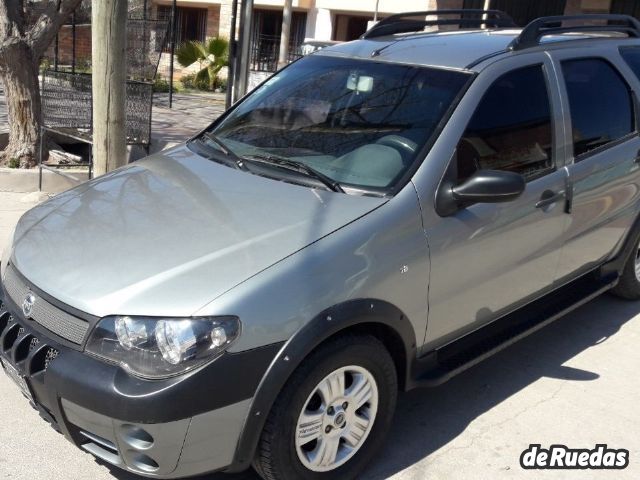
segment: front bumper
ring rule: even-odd
[[[226,354],[206,366],[182,376],[160,381],[146,381],[131,376],[117,366],[108,364],[67,346],[56,340],[54,335],[24,317],[11,298],[4,298],[0,287],[0,358],[9,376],[21,383],[27,397],[43,418],[75,445],[108,463],[137,474],[158,478],[176,478],[223,470],[232,464],[238,441],[255,392],[262,377],[282,345],[274,345],[237,354]]]

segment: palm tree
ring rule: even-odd
[[[224,38],[211,38],[205,42],[197,41],[189,41],[182,44],[177,51],[177,59],[180,65],[186,68],[197,62],[199,65],[200,69],[196,75],[196,81],[207,81],[209,85],[210,90],[214,90],[218,74],[223,67],[228,66],[229,56],[229,41]]]

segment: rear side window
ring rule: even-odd
[[[458,180],[463,181],[479,169],[487,169],[511,171],[521,174],[528,179],[540,176],[553,168],[552,157],[552,128],[550,104],[544,72],[540,64],[515,70],[498,78],[486,92],[475,112],[457,148],[458,168]]]
[[[562,68],[568,95],[572,124],[572,131],[574,150],[574,156],[578,162],[579,156],[617,140],[633,132],[635,128],[634,123],[631,91],[619,73],[608,62],[598,59],[581,59],[562,62]]]

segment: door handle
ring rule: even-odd
[[[551,190],[545,190],[542,194],[540,201],[535,204],[535,208],[544,208],[553,204],[565,198],[565,191],[554,192]]]
[[[636,164],[640,164],[640,149],[636,154],[636,156],[634,160],[634,161]]]

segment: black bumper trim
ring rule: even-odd
[[[180,420],[236,403],[253,396],[270,363],[280,349],[282,344],[276,344],[240,353],[227,353],[208,365],[182,376],[158,381],[148,381],[133,377],[117,366],[108,364],[82,353],[69,350],[62,350],[56,361],[51,364],[45,376],[45,382],[47,389],[56,391],[59,398],[64,398],[94,412],[120,420],[135,423],[163,423]]]

